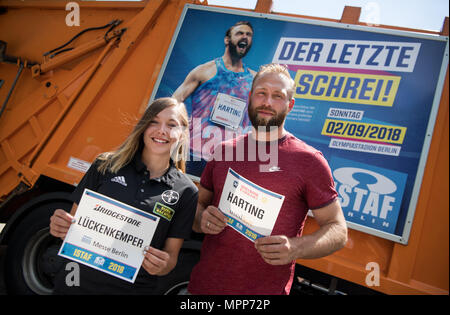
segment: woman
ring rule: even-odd
[[[185,154],[188,141],[188,117],[184,104],[172,98],[162,98],[154,101],[147,109],[132,132],[116,151],[101,154],[94,162],[72,194],[73,205],[70,214],[61,209],[56,209],[50,221],[50,234],[64,239],[76,212],[77,206],[85,188],[92,190],[152,214],[161,216],[150,246],[144,252],[145,257],[138,275],[133,284],[80,264],[80,277],[79,286],[67,286],[65,279],[68,271],[61,270],[55,280],[55,294],[154,294],[158,276],[168,274],[176,265],[179,251],[185,238],[190,236],[197,202],[198,190],[185,174]],[[164,216],[153,211],[158,203],[173,209],[171,216]],[[169,201],[166,196],[172,196]]]

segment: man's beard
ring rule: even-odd
[[[283,123],[288,113],[288,110],[278,113],[270,107],[264,106],[260,106],[254,109],[250,100],[249,102],[248,109],[248,113],[249,119],[254,128],[261,131],[261,127],[265,127],[263,131],[269,132],[276,128],[280,127]],[[258,110],[270,111],[275,115],[270,118],[264,118],[258,117]]]
[[[236,58],[240,59],[244,58],[249,51],[251,47],[251,43],[248,43],[248,41],[244,40],[239,41],[236,45],[232,43],[231,38],[228,44],[228,46],[229,52],[232,58]],[[237,47],[241,45],[246,45],[244,52],[240,53],[239,51],[238,53]]]

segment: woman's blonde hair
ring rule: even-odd
[[[184,103],[180,102],[174,98],[168,97],[155,99],[148,107],[141,118],[137,123],[131,133],[116,151],[106,152],[99,155],[98,160],[99,160],[98,171],[105,174],[106,170],[116,174],[119,169],[130,163],[140,146],[144,146],[143,138],[143,134],[152,120],[163,110],[170,107],[176,107],[179,114],[179,120],[182,126],[182,134],[176,148],[173,152],[171,157],[174,162],[176,167],[184,173],[187,154],[187,146],[189,142],[188,115]]]

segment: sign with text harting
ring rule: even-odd
[[[230,168],[225,181],[218,207],[228,218],[227,224],[248,239],[254,242],[258,238],[270,235],[277,219],[279,212],[284,201],[284,196],[273,192],[259,186],[240,175]]]
[[[186,5],[153,92],[152,98],[172,95],[185,80],[186,76],[197,66],[210,62],[217,62],[217,75],[206,82],[184,100],[191,118],[191,131],[196,135],[190,139],[195,152],[187,162],[189,174],[199,176],[204,165],[196,158],[221,141],[249,131],[245,126],[246,117],[241,118],[241,103],[231,104],[231,97],[223,96],[237,84],[231,71],[220,66],[220,58],[225,52],[224,39],[225,32],[239,21],[249,21],[253,30],[249,52],[242,58],[245,68],[257,71],[262,64],[275,63],[286,64],[295,82],[295,106],[286,119],[285,128],[298,138],[321,151],[329,162],[349,227],[401,243],[407,243],[413,219],[448,62],[448,37],[416,33],[277,16],[191,5]],[[249,86],[238,98],[249,94]],[[219,75],[226,77],[221,86]]]

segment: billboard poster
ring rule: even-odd
[[[195,69],[215,62],[216,72],[206,81],[198,80],[195,89],[204,89],[199,92],[186,93],[182,99],[186,105],[191,119],[191,149],[186,171],[197,179],[208,158],[208,150],[217,144],[208,139],[225,140],[234,135],[248,132],[250,128],[245,106],[251,84],[247,73],[254,74],[262,65],[274,62],[286,65],[296,83],[295,106],[286,118],[285,128],[298,138],[322,152],[330,164],[343,210],[349,227],[401,243],[407,243],[438,108],[448,60],[448,37],[286,17],[250,12],[186,5],[153,92],[151,99],[180,94],[181,86],[188,81]],[[240,21],[250,22],[252,29],[251,39],[243,43],[237,43],[236,47],[247,50],[242,59],[244,70],[239,78],[228,78],[223,85],[229,87],[229,93],[223,90],[217,92],[213,87],[221,84],[214,81],[222,71],[225,46],[224,40],[226,31]],[[192,142],[197,137],[202,141]]]

